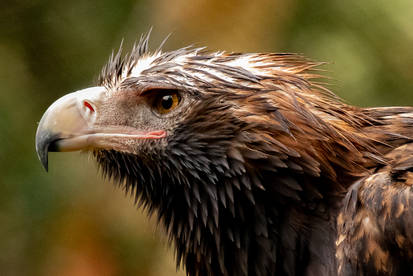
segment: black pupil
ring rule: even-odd
[[[163,96],[161,100],[161,104],[164,109],[166,109],[166,110],[171,108],[173,104],[173,99],[172,95],[166,95],[164,96]]]

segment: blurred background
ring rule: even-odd
[[[177,275],[184,275],[182,271],[176,272],[172,250],[168,249],[162,231],[135,206],[132,198],[102,179],[93,163],[86,154],[50,154],[50,173],[45,173],[36,157],[34,143],[37,124],[46,108],[56,99],[69,92],[93,85],[110,52],[117,48],[123,37],[128,50],[139,35],[154,26],[151,44],[154,50],[168,33],[173,33],[164,49],[169,50],[190,44],[207,45],[209,49],[250,52],[300,52],[313,59],[329,62],[324,68],[332,79],[330,88],[350,103],[363,106],[413,105],[413,0],[347,0],[254,0],[191,0],[139,0],[64,1],[46,0],[2,0],[0,6],[0,275]]]

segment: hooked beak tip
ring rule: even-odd
[[[38,129],[38,133],[36,135],[36,150],[38,158],[46,171],[47,173],[48,171],[48,155],[49,151],[56,151],[57,149],[56,143],[59,139],[59,135],[57,134],[53,134],[47,131],[40,131]]]
[[[45,143],[41,142],[41,143],[36,142],[36,151],[38,158],[40,161],[46,172],[48,172],[48,149],[49,145]]]
[[[48,152],[59,151],[66,149],[65,151],[77,150],[80,148],[72,145],[77,143],[64,143],[63,140],[70,138],[73,133],[74,137],[88,127],[88,120],[92,120],[94,117],[90,117],[90,112],[95,111],[95,108],[93,102],[100,102],[107,90],[103,87],[91,87],[75,92],[66,95],[55,101],[46,111],[43,115],[38,125],[36,133],[36,151],[39,159],[46,171],[48,171]],[[67,144],[71,146],[69,148]]]
[[[48,153],[46,152],[38,152],[38,157],[40,161],[46,172],[48,172]]]

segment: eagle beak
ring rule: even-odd
[[[104,87],[92,87],[66,95],[56,101],[50,106],[42,117],[39,123],[36,134],[36,150],[38,157],[46,171],[48,170],[48,152],[61,151],[75,151],[87,148],[89,145],[88,133],[92,132],[94,122],[97,115],[97,107],[105,94],[106,90]]]

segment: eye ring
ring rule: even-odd
[[[181,98],[179,94],[175,91],[172,91],[168,93],[162,93],[160,94],[155,97],[154,107],[156,111],[160,114],[166,114],[170,112],[176,108],[179,104],[181,100]]]

